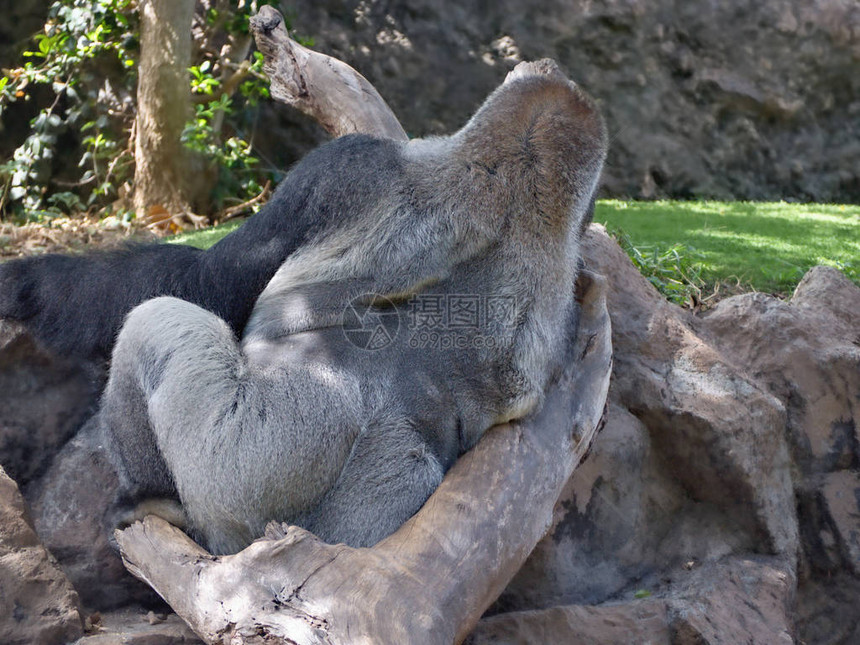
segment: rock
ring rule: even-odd
[[[608,277],[615,363],[606,424],[587,459],[574,474],[560,498],[550,530],[495,605],[477,633],[488,642],[525,642],[543,629],[555,635],[569,616],[628,616],[638,589],[664,599],[673,643],[791,642],[796,607],[800,633],[811,635],[807,642],[853,642],[860,620],[848,607],[860,606],[860,577],[857,573],[860,535],[860,289],[835,269],[818,266],[807,274],[789,303],[764,294],[746,294],[724,300],[704,315],[695,316],[664,301],[598,226],[593,226],[583,242],[588,267]],[[821,639],[828,632],[845,635],[835,640]],[[555,642],[575,642],[577,636],[569,634]]]
[[[52,556],[39,541],[35,533],[23,499],[14,481],[0,467],[0,643],[7,645],[27,645],[36,643],[43,645],[66,643],[82,635],[83,627],[78,608],[78,596]]]
[[[850,340],[852,334],[860,334],[860,292],[852,282],[839,270],[828,266],[815,266],[807,272],[796,288],[791,300],[792,306],[799,310],[809,311],[813,315],[828,317],[837,324],[831,330],[838,334],[845,333]]]
[[[647,643],[651,645],[670,645],[671,641],[666,603],[658,600],[640,600],[626,603],[609,603],[599,606],[572,605],[536,611],[511,612],[482,620],[466,642],[466,645],[532,645],[542,643],[564,643],[568,645],[627,645],[631,643]]]
[[[673,645],[697,645],[704,643],[711,645],[734,645],[740,643],[766,643],[770,645],[791,645],[794,641],[792,635],[794,628],[791,609],[793,603],[795,582],[791,566],[783,559],[747,558],[731,558],[718,563],[710,563],[694,570],[669,593],[667,599],[668,614]]]
[[[20,325],[0,320],[0,419],[0,463],[14,479],[24,486],[45,470],[54,455],[92,413],[101,387],[88,366],[56,357],[43,350]]]
[[[104,611],[138,602],[150,607],[161,602],[148,586],[132,577],[123,566],[116,547],[109,540],[113,525],[113,514],[117,507],[117,474],[103,450],[98,422],[94,417],[57,455],[48,471],[28,492],[38,534],[44,543],[55,555],[81,596],[83,604],[90,609]]]
[[[682,566],[685,562],[717,560],[733,552],[742,552],[753,548],[749,533],[737,529],[735,522],[716,504],[692,500],[678,481],[670,475],[644,424],[617,402],[617,392],[612,392],[606,424],[586,461],[579,467],[563,492],[555,512],[554,524],[546,538],[540,542],[494,608],[493,612],[543,608],[559,605],[608,602],[622,593],[632,594],[647,579],[659,579],[660,572]]]
[[[697,322],[691,314],[665,301],[600,226],[592,225],[582,247],[589,268],[608,277],[608,305],[613,326],[614,370],[607,421],[586,462],[576,471],[557,504],[554,525],[495,605],[493,612],[541,609],[561,604],[603,603],[647,581],[659,581],[661,573],[687,562],[713,562],[732,554],[750,552],[792,555],[798,548],[798,531],[785,430],[785,406],[737,367],[715,345],[696,331]]]
[[[96,423],[80,428],[94,413],[104,376],[103,368],[54,356],[39,346],[20,325],[0,320],[0,465],[21,480],[25,497],[31,508],[35,527],[42,541],[53,554],[79,593],[84,605],[96,609],[110,609],[133,601],[158,602],[153,592],[129,575],[108,540],[110,523],[106,515],[115,504],[116,476],[101,447]]]
[[[857,610],[860,593],[860,579],[842,571],[826,577],[815,577],[807,576],[799,580],[797,605],[795,611],[799,642],[818,645],[853,644],[860,643],[860,614]]]
[[[842,0],[782,0],[678,3],[672,0],[595,0],[591,1],[545,0],[537,4],[506,0],[495,2],[422,0],[399,5],[371,1],[299,0],[291,5],[292,24],[299,34],[313,37],[317,49],[347,61],[370,80],[390,104],[411,136],[445,133],[458,129],[519,59],[554,58],[603,105],[612,138],[603,195],[640,197],[711,197],[741,199],[788,199],[856,203],[860,196],[860,76],[856,73],[860,52],[860,5]],[[319,127],[280,108],[264,111],[266,141],[258,141],[266,157],[284,168],[322,138]]]
[[[825,478],[822,490],[824,510],[832,522],[832,529],[840,548],[840,553],[844,566],[856,575],[860,575],[860,472],[850,472],[845,470],[828,474]]]
[[[835,269],[817,266],[804,277],[790,301],[786,302],[761,294],[747,294],[722,301],[702,318],[702,331],[710,336],[729,357],[784,403],[787,413],[787,434],[796,468],[795,485],[804,538],[802,542],[804,571],[811,576],[817,572],[830,575],[847,567],[857,572],[858,538],[860,531],[860,510],[856,492],[860,461],[860,289]]]
[[[195,645],[203,643],[176,614],[158,615],[130,609],[98,615],[98,622],[93,626],[92,633],[77,641],[75,645]]]
[[[667,577],[659,591],[644,598],[608,602],[595,606],[569,605],[534,611],[510,612],[482,619],[466,643],[470,645],[529,645],[533,643],[558,643],[598,645],[625,645],[632,642],[673,645],[735,645],[739,643],[762,643],[791,645],[793,627],[791,611],[795,582],[787,561],[779,558],[744,558],[731,557],[688,570],[680,568]]]

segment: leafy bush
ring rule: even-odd
[[[0,219],[37,220],[89,209],[108,213],[128,187],[134,171],[133,136],[137,60],[139,51],[138,3],[133,0],[65,0],[52,3],[43,30],[34,36],[32,48],[23,54],[25,63],[0,77],[0,118],[16,101],[46,102],[30,123],[31,128],[23,142],[0,167]],[[222,209],[229,198],[241,201],[258,193],[268,177],[252,154],[251,137],[243,131],[258,100],[268,96],[268,83],[262,73],[262,57],[258,52],[239,62],[222,58],[225,42],[249,36],[249,19],[260,2],[199,1],[193,32],[195,63],[190,70],[195,109],[182,140],[214,169],[216,181],[209,210]],[[77,172],[70,177],[52,167],[71,139],[78,148]],[[237,82],[225,88],[225,78]]]
[[[134,81],[134,74],[126,75],[124,85],[116,88],[106,77],[106,71],[115,72],[110,76],[122,78],[121,70],[133,70],[138,43],[136,37],[137,23],[131,0],[73,0],[52,3],[43,31],[33,37],[34,49],[24,52],[25,64],[9,71],[0,81],[0,118],[13,102],[33,100],[32,91],[39,86],[48,86],[52,94],[51,102],[33,118],[29,135],[0,168],[3,179],[3,191],[0,197],[0,216],[7,216],[12,212],[20,218],[34,219],[58,214],[70,206],[91,206],[101,198],[115,194],[113,187],[127,177],[132,160],[122,140],[123,125],[134,116],[129,99]],[[86,134],[81,141],[80,176],[62,191],[51,185],[51,161],[55,157],[59,136],[73,127]],[[71,186],[80,197],[77,202],[68,195],[59,198],[51,193],[68,193]]]

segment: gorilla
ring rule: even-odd
[[[368,547],[394,531],[423,505],[458,456],[472,447],[490,426],[525,416],[541,406],[544,389],[561,365],[575,322],[574,284],[579,266],[579,245],[606,153],[606,129],[594,102],[548,60],[518,67],[462,129],[451,136],[401,142],[351,134],[323,147],[293,172],[273,209],[250,223],[253,231],[214,248],[212,263],[185,250],[192,289],[171,291],[168,275],[158,287],[178,297],[153,298],[131,310],[116,342],[100,415],[107,447],[120,471],[124,497],[129,505],[179,499],[192,534],[214,553],[237,552],[262,534],[268,521],[289,521],[328,541]],[[257,299],[240,339],[235,336],[241,303],[256,289],[274,258],[293,248]],[[284,234],[275,214],[285,210],[298,220],[300,233]],[[200,305],[195,293],[222,294],[229,304]],[[274,238],[270,245],[262,244],[264,226]]]

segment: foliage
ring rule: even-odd
[[[0,167],[0,219],[38,220],[64,213],[101,209],[107,214],[118,199],[121,187],[133,177],[134,166],[132,133],[135,113],[136,66],[139,49],[137,2],[133,0],[65,0],[52,3],[43,31],[34,36],[32,49],[23,53],[25,63],[0,77],[0,117],[15,102],[30,102],[41,106],[24,141]],[[199,3],[194,25],[195,64],[189,69],[195,109],[183,136],[184,143],[203,157],[216,178],[210,209],[221,209],[230,197],[240,202],[258,193],[268,176],[251,152],[254,107],[269,94],[259,53],[248,56],[249,20],[261,3],[254,1],[203,0]],[[64,146],[68,148],[70,139],[78,147],[79,161],[76,174],[53,167]]]
[[[610,228],[610,232],[630,258],[634,265],[652,284],[662,294],[670,301],[680,305],[695,305],[700,301],[705,283],[701,276],[702,268],[700,261],[701,256],[696,251],[681,244],[644,245],[636,246],[623,230]]]
[[[212,246],[241,225],[242,221],[237,218],[215,226],[199,230],[182,233],[171,237],[167,239],[167,243],[183,244],[196,247],[202,249],[206,249]]]
[[[209,59],[190,68],[192,93],[204,99],[194,105],[195,114],[186,126],[182,139],[186,146],[204,156],[218,171],[218,179],[211,196],[217,208],[221,208],[228,197],[234,196],[240,199],[250,199],[262,190],[259,174],[254,171],[260,160],[253,156],[251,143],[238,133],[222,141],[221,128],[218,124],[221,119],[238,116],[241,109],[255,107],[260,99],[268,97],[268,86],[260,80],[264,78],[262,71],[263,54],[254,51],[251,65],[246,66],[247,72],[253,80],[246,80],[240,84],[238,101],[226,93],[221,92],[223,82],[213,74],[213,65]]]
[[[120,139],[122,123],[130,117],[128,97],[135,77],[126,74],[125,86],[115,88],[104,78],[106,70],[132,70],[138,43],[135,36],[137,23],[131,0],[68,0],[52,3],[43,31],[33,37],[34,48],[23,53],[25,63],[20,67],[7,71],[0,81],[0,117],[15,101],[32,101],[39,86],[50,88],[50,103],[33,118],[29,135],[0,168],[3,179],[3,191],[0,200],[0,216],[13,211],[30,219],[59,214],[67,209],[93,205],[100,198],[114,194],[114,187],[128,174],[131,159]],[[81,141],[80,176],[73,182],[67,182],[65,188],[86,188],[81,191],[53,190],[48,181],[60,136],[73,127],[85,134]],[[76,201],[72,195],[82,194]]]
[[[632,247],[637,247],[645,257],[669,253],[674,244],[681,245],[677,252],[704,282],[703,293],[731,282],[747,288],[784,295],[792,291],[806,271],[817,264],[828,264],[839,269],[860,285],[860,205],[846,205],[730,202],[685,202],[675,201],[631,202],[615,200],[598,201],[594,220],[613,230],[623,229]],[[675,261],[670,257],[662,262],[672,265]]]

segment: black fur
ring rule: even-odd
[[[332,200],[333,190],[325,191],[325,202],[318,186],[331,184],[346,169],[360,164],[369,147],[374,148],[374,158],[378,160],[379,142],[362,135],[350,135],[324,145],[308,155],[284,179],[268,204],[245,224],[205,252],[189,246],[170,244],[136,245],[119,250],[78,255],[46,255],[0,263],[0,318],[22,322],[42,344],[57,354],[106,364],[126,314],[137,305],[156,296],[173,296],[196,304],[224,319],[237,334],[241,333],[255,300],[285,258],[325,224],[333,224],[344,215],[351,187],[345,184]]]

